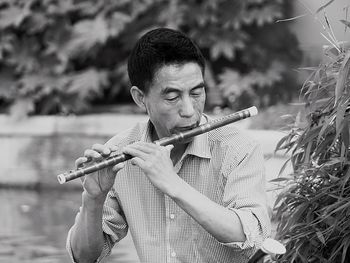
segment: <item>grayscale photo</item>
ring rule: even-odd
[[[0,208],[0,263],[310,263],[350,263],[350,91],[350,0],[115,0],[0,0]]]

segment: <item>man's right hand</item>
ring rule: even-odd
[[[114,183],[115,177],[118,171],[124,167],[124,163],[120,163],[113,166],[112,169],[113,173],[109,172],[106,172],[110,169],[105,168],[96,172],[87,175],[82,178],[83,186],[84,190],[89,197],[94,199],[99,198],[105,197],[108,192],[112,187]],[[75,165],[77,169],[82,168],[87,165],[91,165],[96,163],[109,156],[113,152],[117,151],[117,147],[113,146],[109,146],[100,144],[94,144],[91,149],[85,149],[84,156],[79,158],[75,161]]]

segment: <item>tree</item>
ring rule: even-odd
[[[191,0],[175,0],[171,1],[159,0],[120,0],[0,0],[0,105],[5,106],[10,104],[13,112],[42,114],[82,112],[90,107],[91,102],[101,101],[108,103],[120,98],[127,98],[129,86],[126,70],[126,61],[129,53],[136,40],[145,32],[153,28],[162,26],[180,29],[196,40],[208,60],[209,91],[220,93],[220,104],[225,104],[233,109],[248,105],[254,102],[257,106],[270,104],[277,100],[288,100],[293,94],[286,84],[284,89],[279,87],[288,77],[288,67],[295,64],[300,56],[296,39],[284,23],[274,23],[278,19],[288,17],[291,3],[281,0],[215,0],[211,1]]]

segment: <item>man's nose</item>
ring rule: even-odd
[[[180,115],[182,117],[192,117],[195,113],[194,101],[191,98],[187,97],[188,98],[184,98],[183,101],[182,106],[181,104]]]

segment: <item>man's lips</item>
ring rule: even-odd
[[[183,126],[174,128],[174,131],[181,132],[187,131],[195,128],[199,125],[195,124],[192,124],[194,125]]]

